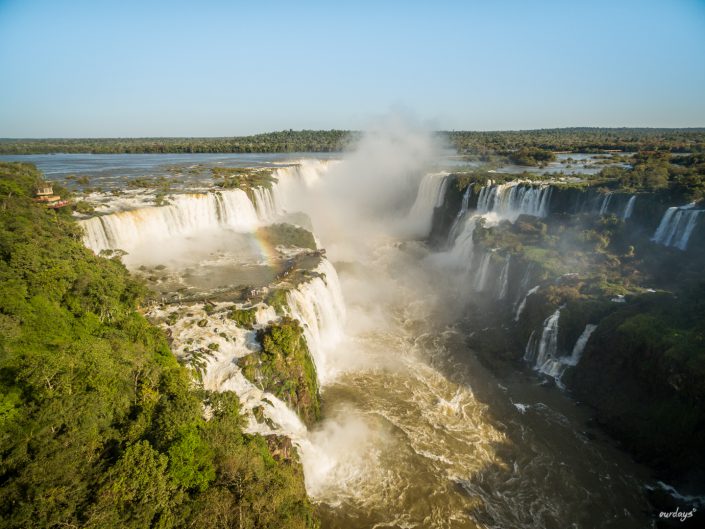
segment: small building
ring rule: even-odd
[[[48,184],[42,184],[36,188],[35,196],[38,197],[49,196],[53,195],[53,186],[52,186]]]
[[[52,185],[44,183],[38,186],[35,191],[35,196],[34,200],[46,204],[50,208],[56,209],[70,204],[68,200],[62,200],[59,195],[54,195]]]

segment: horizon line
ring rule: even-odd
[[[281,133],[322,132],[362,133],[366,130],[350,129],[337,129],[286,129],[240,135],[190,136],[46,136],[0,137],[0,141],[13,141],[28,140],[32,141],[53,140],[145,140],[176,139],[223,139],[246,138]],[[647,126],[582,126],[548,127],[521,129],[443,129],[428,131],[432,133],[510,133],[577,130],[587,131],[608,130],[637,130],[705,132],[705,125],[694,127],[669,127]]]

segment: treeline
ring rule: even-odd
[[[335,152],[343,150],[350,140],[354,137],[354,133],[340,130],[318,131],[305,130],[299,131],[291,130],[239,137],[197,138],[100,138],[78,139],[0,139],[0,154],[90,153],[99,154],[170,153],[276,153],[299,152]]]
[[[686,156],[671,155],[667,152],[652,152],[633,155],[631,167],[612,166],[604,168],[595,179],[605,179],[607,187],[613,190],[622,190],[630,192],[639,191],[654,191],[662,189],[669,189],[672,201],[697,201],[705,199],[705,153]]]
[[[0,139],[0,154],[90,153],[103,154],[138,153],[275,153],[298,152],[334,152],[341,151],[359,136],[360,132],[340,130],[315,131],[311,130],[290,130],[249,136],[208,138],[104,138],[82,139]],[[705,152],[705,128],[676,129],[626,128],[562,128],[519,131],[492,131],[488,132],[466,131],[443,131],[436,133],[461,153],[482,157],[492,155],[508,156],[523,149],[535,149],[547,151],[598,152],[609,150],[632,152],[640,151]]]
[[[664,129],[654,128],[561,128],[518,131],[496,131],[478,132],[460,131],[446,132],[449,142],[461,153],[480,155],[489,155],[493,154],[508,155],[524,148],[534,148],[552,151],[587,152],[602,152],[606,150],[615,150],[629,152],[663,150],[673,152],[705,152],[705,128]]]
[[[41,176],[33,165],[0,163],[0,528],[86,527],[163,528],[308,528],[318,526],[304,488],[302,470],[285,440],[244,434],[237,396],[232,392],[210,393],[195,388],[188,371],[176,361],[162,332],[147,322],[138,309],[147,290],[133,279],[119,260],[96,256],[82,245],[82,234],[68,212],[47,209],[30,198]]]

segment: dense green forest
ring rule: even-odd
[[[189,138],[120,138],[58,139],[0,139],[0,154],[85,153],[234,153],[329,152],[341,151],[353,140],[359,136],[360,132],[339,130],[319,131],[307,130],[295,131],[284,131],[237,137]],[[604,150],[616,150],[633,152],[643,150],[664,150],[674,152],[705,152],[705,128],[677,129],[635,128],[564,128],[521,131],[441,131],[436,134],[446,141],[460,153],[483,156],[494,154],[509,155],[521,149],[540,149],[554,151],[589,152],[600,152]]]
[[[33,165],[1,163],[0,168],[0,527],[13,528],[51,527],[138,528],[158,527],[229,528],[301,528],[318,526],[305,492],[301,468],[293,451],[282,449],[283,439],[244,434],[237,396],[231,392],[207,393],[194,386],[188,371],[177,363],[162,332],[150,324],[140,313],[140,304],[146,292],[118,260],[96,256],[83,246],[79,229],[67,212],[50,210],[32,201],[33,190],[41,176]]]

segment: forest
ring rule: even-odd
[[[334,130],[287,130],[276,132],[236,137],[188,138],[150,138],[0,139],[0,155],[25,154],[75,153],[115,154],[120,153],[237,153],[336,152],[344,149],[361,134],[356,131]],[[539,149],[553,151],[584,152],[600,152],[607,150],[630,152],[642,151],[705,152],[705,128],[668,129],[650,128],[562,128],[519,131],[438,131],[437,135],[460,153],[477,156],[508,155],[522,149]]]
[[[81,234],[69,211],[48,209],[31,200],[41,175],[32,164],[0,163],[0,528],[85,527],[306,528],[319,526],[304,488],[302,469],[293,450],[287,450],[285,439],[244,434],[237,396],[233,392],[211,393],[199,389],[171,352],[167,336],[142,317],[146,288],[131,276],[119,260],[96,256],[82,244]]]

